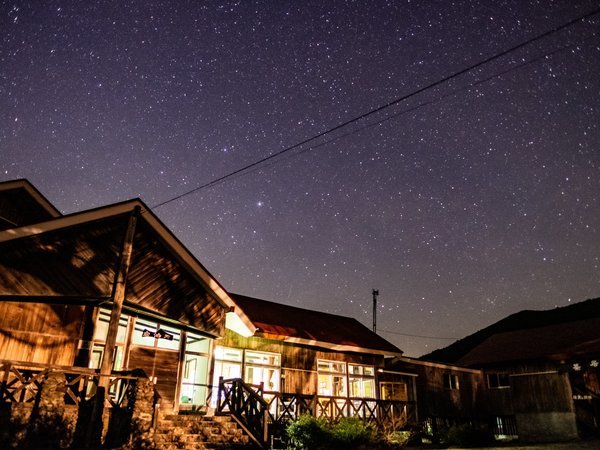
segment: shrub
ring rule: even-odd
[[[308,414],[304,414],[287,426],[286,430],[289,448],[295,450],[322,450],[327,449],[331,438],[331,434],[325,421],[314,417]]]
[[[409,444],[414,439],[417,434],[415,431],[409,430],[402,431],[393,431],[385,434],[385,443],[391,446],[398,448],[402,448]]]
[[[357,418],[346,417],[342,419],[332,427],[332,437],[336,447],[345,449],[352,448],[356,448],[361,445],[374,443],[376,436],[376,431],[372,426]]]
[[[488,429],[482,426],[470,424],[461,424],[452,426],[447,430],[446,439],[447,444],[465,447],[475,447],[484,446],[490,443],[492,439]]]

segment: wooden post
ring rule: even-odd
[[[118,330],[125,294],[128,271],[130,266],[133,247],[133,242],[137,220],[140,213],[140,207],[136,206],[130,215],[127,229],[115,275],[112,293],[112,307],[107,335],[106,341],[101,364],[99,387],[103,387],[106,394],[109,385],[113,362],[114,352]]]

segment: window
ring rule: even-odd
[[[181,337],[180,331],[175,328],[142,319],[136,319],[135,328],[133,333],[132,344],[169,350],[179,350]]]
[[[328,396],[340,396],[345,397],[347,396],[346,375],[346,362],[332,361],[318,360],[317,366],[318,372],[318,394]]]
[[[447,389],[454,390],[458,390],[459,388],[459,380],[457,374],[445,373],[443,377],[444,388]]]
[[[398,382],[380,382],[381,395],[381,399],[385,400],[408,401],[408,391],[406,383]]]
[[[213,390],[215,394],[218,392],[219,376],[225,379],[242,378],[242,371],[244,382],[257,386],[262,384],[265,391],[272,391],[277,392],[280,390],[281,368],[281,355],[277,353],[264,352],[217,346],[214,351],[215,365],[213,379]],[[212,404],[215,405],[217,395],[213,395],[213,399]]]
[[[509,375],[506,373],[487,373],[488,388],[494,389],[509,388],[510,386]]]
[[[375,381],[375,369],[371,366],[363,366],[351,364],[348,365],[349,379],[349,397],[370,398],[376,398]]]
[[[246,350],[244,361],[244,380],[248,383],[254,385],[259,385],[262,383],[265,391],[280,391],[280,354]]]
[[[213,387],[213,394],[211,398],[211,406],[216,407],[218,387],[219,387],[219,378],[221,377],[226,380],[236,378],[241,378],[242,374],[242,369],[243,351],[239,349],[217,346],[214,351],[214,358]]]
[[[111,311],[106,309],[100,309],[97,318],[94,330],[92,346],[89,364],[89,368],[100,368],[105,346],[110,320]],[[127,335],[127,331],[129,322],[129,316],[121,314],[117,334],[113,363],[113,370],[122,370],[124,365],[125,343]]]

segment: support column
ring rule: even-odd
[[[120,257],[115,274],[112,293],[112,307],[105,347],[102,358],[99,385],[106,393],[109,385],[112,368],[119,323],[125,295],[127,279],[133,248],[133,242],[137,220],[139,216],[141,208],[137,205],[130,215],[127,229]]]

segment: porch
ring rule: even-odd
[[[275,392],[265,391],[262,385],[251,385],[238,378],[226,380],[220,377],[217,398],[216,414],[230,414],[260,447],[266,448],[274,436],[280,435],[287,424],[305,414],[334,423],[346,417],[357,418],[372,425],[380,431],[402,430],[417,424],[416,403],[412,401],[389,400],[362,398]]]

